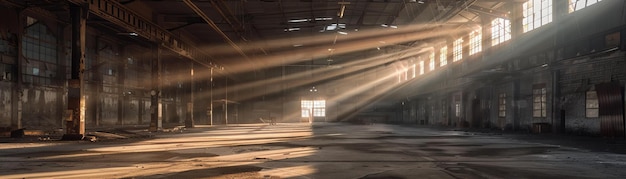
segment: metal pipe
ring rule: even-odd
[[[211,67],[210,70],[210,108],[209,112],[210,124],[212,127],[213,123],[213,71],[214,67]]]

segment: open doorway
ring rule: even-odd
[[[325,111],[326,105],[326,101],[324,100],[301,100],[301,116],[304,120],[308,120],[309,124],[313,122],[317,119],[325,119],[326,117],[326,109]]]

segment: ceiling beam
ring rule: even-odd
[[[246,60],[251,63],[248,65],[252,65],[256,67],[260,67],[255,62],[251,60],[243,50],[234,42],[216,25],[213,20],[208,17],[203,11],[190,0],[183,0],[186,5],[195,12],[198,16],[202,17],[209,26],[216,32],[232,47]]]
[[[488,8],[481,7],[476,5],[472,5],[468,7],[467,10],[473,12],[490,16],[497,18],[509,19],[508,13],[492,9]]]
[[[163,47],[168,49],[177,54],[184,57],[197,62],[200,64],[210,68],[215,67],[220,67],[213,61],[213,57],[196,48],[194,43],[183,40],[160,26],[145,18],[137,14],[136,12],[129,9],[115,0],[68,0],[70,3],[82,6],[87,6],[90,13],[108,21],[119,27],[121,31],[134,32],[139,38],[144,38]]]

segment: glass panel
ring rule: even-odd
[[[587,109],[586,113],[586,117],[599,117],[599,109]]]

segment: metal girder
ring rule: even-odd
[[[67,0],[71,3],[78,5],[86,5],[91,13],[112,23],[123,28],[125,30],[129,32],[134,32],[137,36],[142,37],[150,41],[157,43],[163,47],[168,49],[180,55],[197,62],[207,67],[217,67],[217,63],[213,62],[213,58],[209,55],[196,48],[194,44],[185,41],[163,28],[142,17],[118,2],[114,0]]]
[[[230,45],[245,59],[249,61],[254,65],[256,65],[246,54],[242,49],[225,34],[203,11],[190,0],[183,0],[184,3],[199,16],[203,18],[207,24],[219,34],[221,35],[226,42]]]
[[[464,1],[461,1],[457,2],[457,6],[456,6],[452,9],[444,13],[439,14],[435,19],[436,21],[445,23],[446,22],[453,17],[457,15],[465,9],[470,6],[474,4],[477,0],[468,0]]]
[[[481,6],[472,5],[467,8],[467,10],[477,13],[482,14],[498,18],[509,19],[508,14],[509,13],[507,13],[492,9],[480,7]]]

